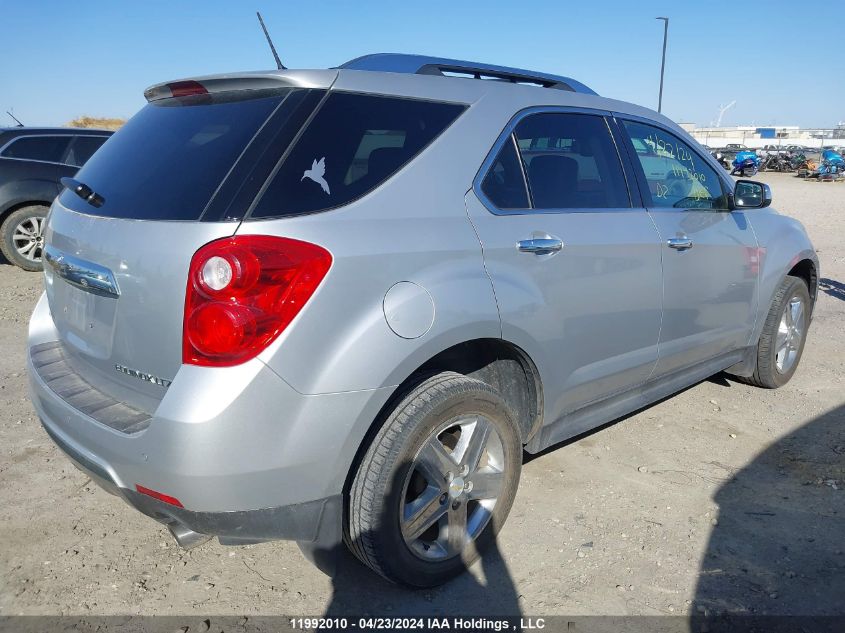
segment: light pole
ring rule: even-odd
[[[668,29],[669,17],[659,17],[655,19],[664,20],[664,31],[663,46],[660,79],[658,110],[659,114],[662,110],[662,99],[664,79],[664,75],[666,54],[666,50],[668,34]]]

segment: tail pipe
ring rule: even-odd
[[[212,536],[196,532],[177,522],[171,522],[167,527],[179,546],[185,549],[191,549],[200,545],[211,539]]]

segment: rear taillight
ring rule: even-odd
[[[253,358],[268,346],[290,323],[314,293],[331,266],[332,258],[329,252],[317,245],[292,239],[257,235],[244,235],[218,240],[205,245],[194,254],[190,266],[186,295],[183,334],[183,363],[208,366],[232,366]]]

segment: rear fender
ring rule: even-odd
[[[29,179],[27,180],[14,180],[0,185],[0,217],[15,208],[29,204],[49,206],[60,190],[58,186],[54,181],[38,179]]]

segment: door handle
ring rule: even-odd
[[[676,238],[671,238],[667,240],[667,244],[670,248],[678,250],[685,250],[693,248],[693,242],[690,238],[686,237],[678,237]]]
[[[533,253],[538,255],[555,253],[561,250],[563,246],[562,240],[555,238],[534,238],[532,239],[517,241],[517,248],[520,252]]]

